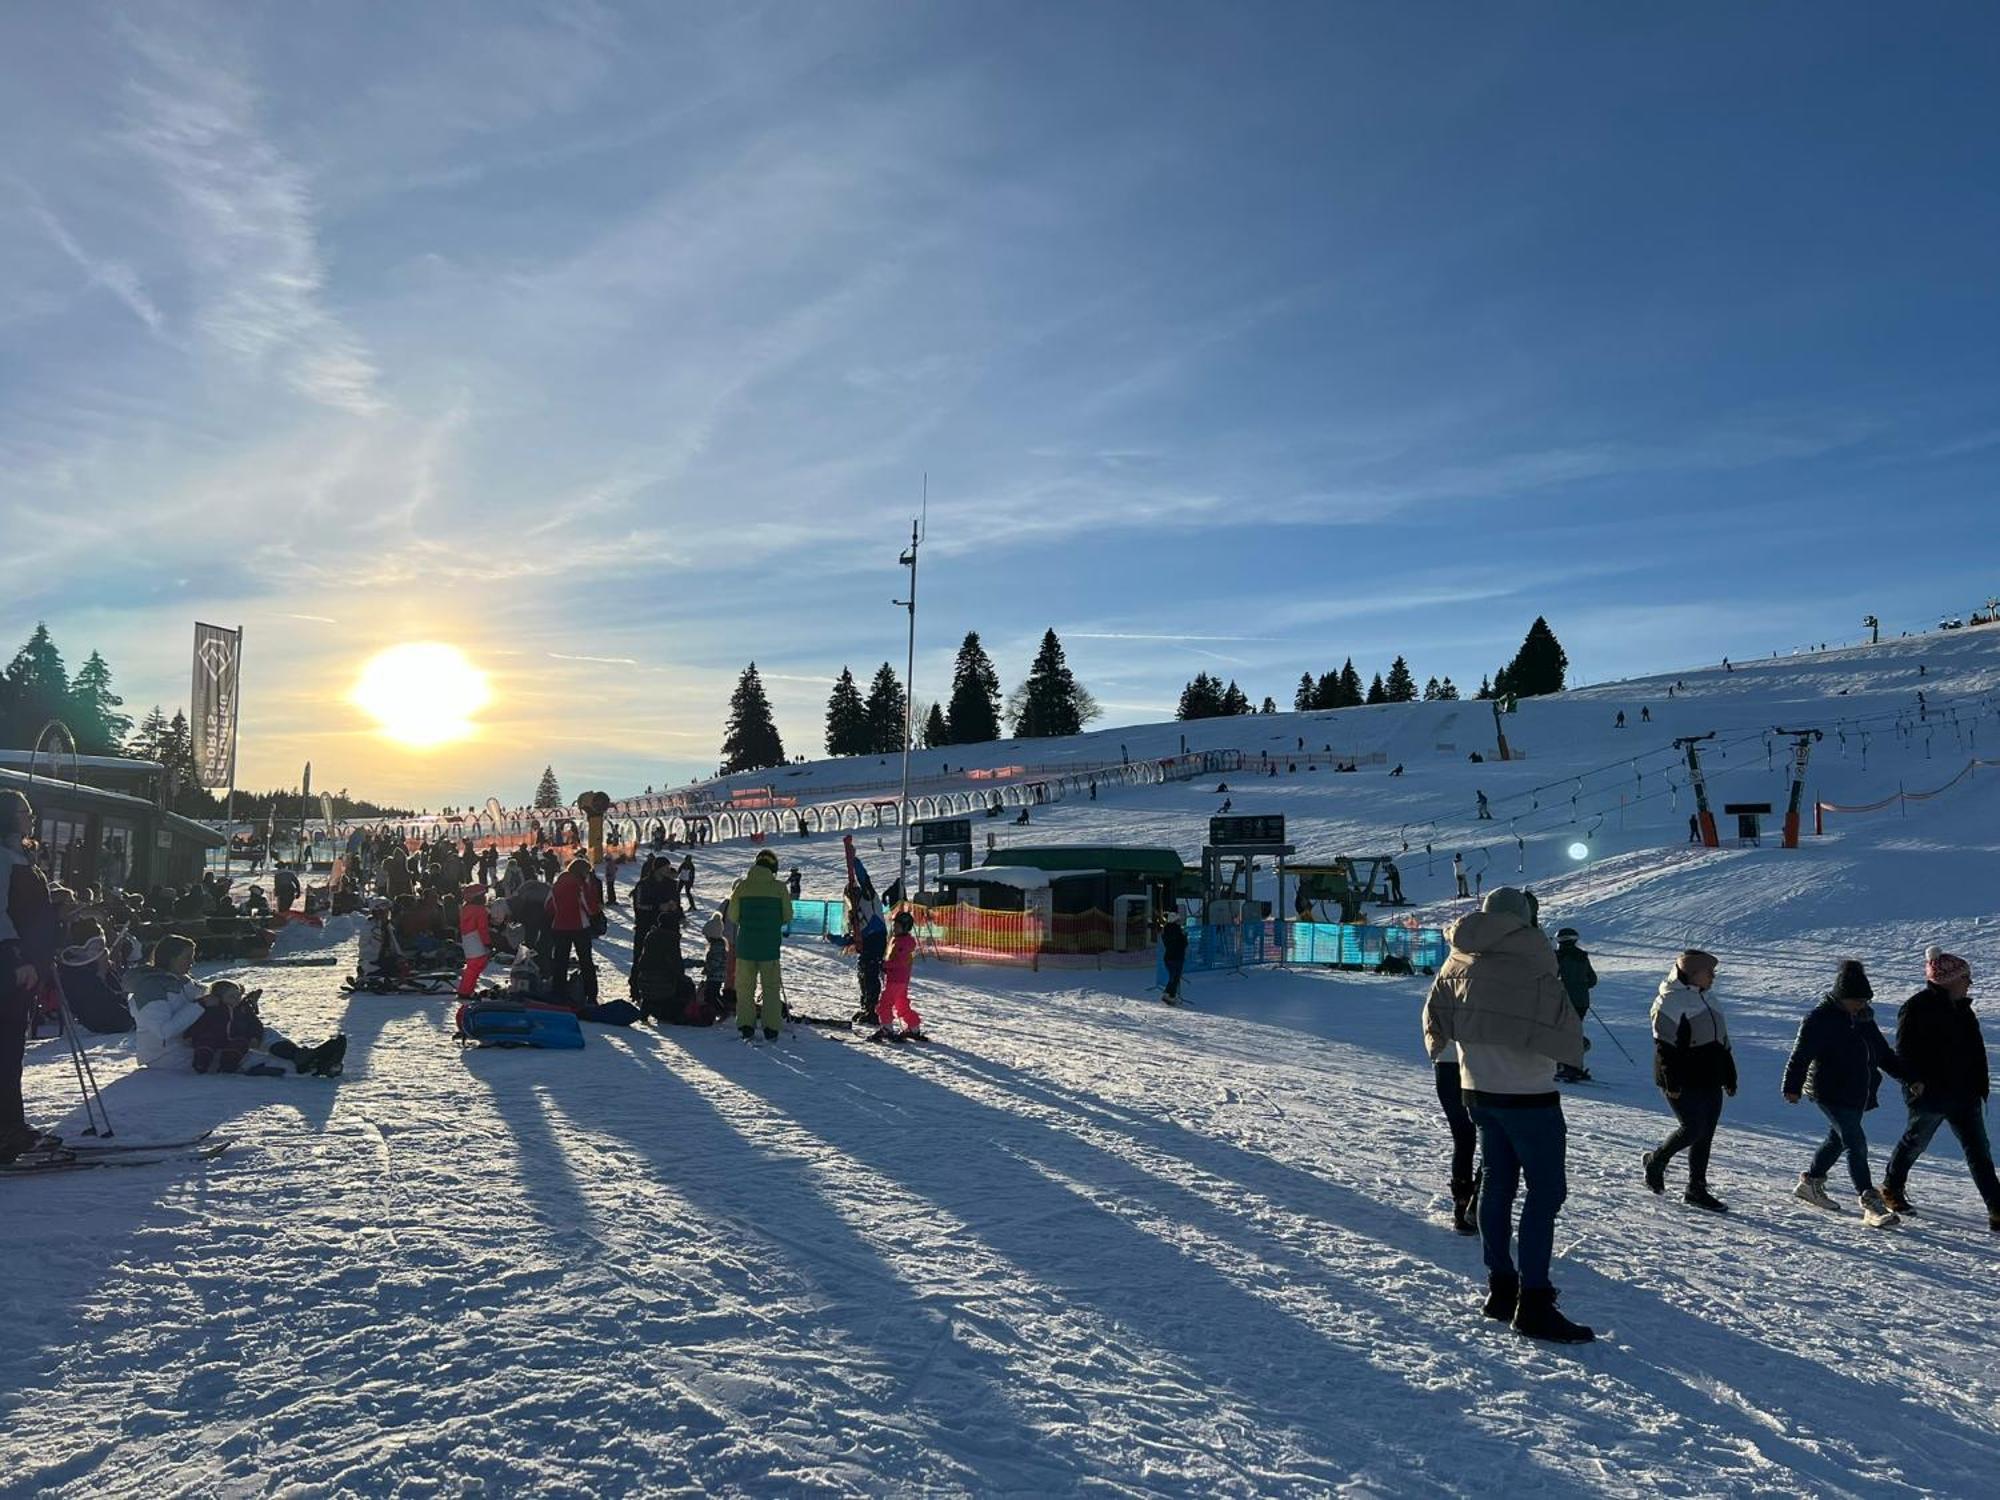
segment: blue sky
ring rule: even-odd
[[[1998,20],[1990,9],[1811,6],[863,5],[14,6],[0,13],[0,622],[9,646],[45,617],[73,659],[103,648],[134,701],[183,701],[193,618],[247,626],[246,781],[288,782],[309,754],[332,782],[433,803],[525,794],[542,764],[621,792],[712,767],[730,680],[753,656],[766,673],[789,748],[815,753],[830,675],[902,655],[896,555],[926,470],[932,495],[917,696],[934,695],[964,630],[980,629],[1010,685],[1052,624],[1114,723],[1162,716],[1198,669],[1286,701],[1301,670],[1390,661],[1475,684],[1544,612],[1590,679],[1856,636],[1864,609],[1912,629],[2000,590],[1992,553],[2000,432]],[[381,742],[343,698],[367,655],[406,638],[454,641],[495,675],[482,739],[424,757]]]

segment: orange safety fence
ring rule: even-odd
[[[1951,789],[1983,767],[2000,766],[2000,760],[1975,758],[1968,761],[1958,773],[1941,785],[1928,791],[1910,792],[1899,785],[1898,791],[1872,803],[1849,805],[1815,801],[1815,834],[1823,834],[1825,814],[1865,814],[1881,811],[1893,805],[1900,808],[1910,801],[1926,801]]]

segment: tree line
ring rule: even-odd
[[[1056,631],[1047,629],[1026,675],[1003,697],[1000,677],[976,630],[966,633],[955,658],[949,697],[912,714],[904,684],[889,661],[878,666],[864,695],[850,667],[844,665],[833,683],[825,712],[824,738],[827,754],[834,757],[901,754],[907,724],[921,748],[940,748],[999,740],[1004,723],[1014,738],[1071,736],[1102,715],[1099,704],[1072,672]],[[788,758],[755,662],[743,669],[732,693],[724,734],[720,775],[785,765]]]
[[[111,668],[94,648],[73,677],[45,623],[39,623],[0,674],[0,747],[29,749],[52,719],[67,726],[80,755],[121,756],[161,763],[171,790],[169,809],[189,817],[214,818],[223,812],[224,799],[202,788],[186,711],[176,708],[170,716],[156,704],[135,724],[113,687]],[[297,790],[255,792],[239,789],[235,799],[236,816],[248,820],[270,815],[295,816],[300,804]],[[352,798],[345,789],[333,795],[337,817],[408,816],[407,811]]]

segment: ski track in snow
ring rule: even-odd
[[[1964,794],[1791,851],[1686,849],[1672,838],[1686,810],[1658,804],[1584,868],[1536,870],[1546,918],[1583,924],[1603,979],[1596,1006],[1638,1061],[1629,1066],[1593,1022],[1597,1082],[1569,1096],[1571,1192],[1556,1238],[1565,1309],[1601,1331],[1594,1347],[1533,1346],[1479,1316],[1479,1249],[1448,1229],[1442,1128],[1416,1031],[1425,981],[1277,971],[1193,975],[1186,1009],[1142,999],[1147,974],[920,967],[915,997],[940,1044],[876,1048],[802,1027],[776,1045],[743,1046],[732,1031],[601,1030],[581,1053],[458,1052],[446,998],[336,995],[338,969],[263,969],[266,1011],[295,1036],[350,1033],[348,1074],[338,1083],[144,1074],[119,1042],[96,1045],[112,1118],[133,1139],[217,1126],[242,1142],[216,1162],[5,1182],[0,1493],[8,1496],[654,1494],[1958,1496],[1989,1493],[2000,1470],[2000,1377],[1992,1363],[1994,1243],[1948,1134],[1911,1179],[1922,1214],[1887,1232],[1803,1207],[1788,1196],[1822,1121],[1775,1095],[1796,1020],[1849,951],[1870,957],[1885,1023],[1910,985],[1909,954],[1982,910],[2000,806],[1979,781]],[[1734,1212],[1716,1220],[1642,1191],[1637,1159],[1670,1125],[1649,1078],[1645,1007],[1669,956],[1696,937],[1718,952],[1745,1088],[1728,1103],[1712,1176]],[[1405,821],[1551,766],[1417,766],[1405,781],[1244,784],[1242,806],[1281,796],[1301,832],[1376,848]],[[1120,789],[1039,813],[1034,839],[1190,842],[1207,787]],[[802,1013],[846,1014],[853,978],[827,945],[788,950],[790,993]],[[30,1111],[52,1120],[74,1103],[67,1049],[46,1039],[30,1048]],[[1403,861],[1419,910],[1448,913],[1448,855]],[[782,846],[817,892],[836,883],[837,839]],[[1714,688],[1749,724],[1800,711],[1740,698],[1750,666]],[[1903,1119],[1892,1088],[1868,1123],[1878,1173]],[[1991,928],[1959,929],[1977,966],[2000,964]],[[1559,707],[1601,724],[1614,704],[1597,688]],[[707,895],[745,853],[717,847],[703,860]],[[1580,768],[1606,757],[1601,727],[1565,748]],[[620,911],[600,956],[622,967],[630,932]],[[1988,645],[1959,664],[2000,683]],[[1487,879],[1511,878],[1511,842]]]

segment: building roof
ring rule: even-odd
[[[198,821],[160,809],[148,800],[80,783],[43,776],[31,776],[0,766],[0,788],[16,790],[27,796],[32,805],[39,799],[59,799],[64,806],[92,808],[102,812],[131,816],[145,814],[157,819],[160,824],[209,848],[221,847],[226,842],[222,833]]]

